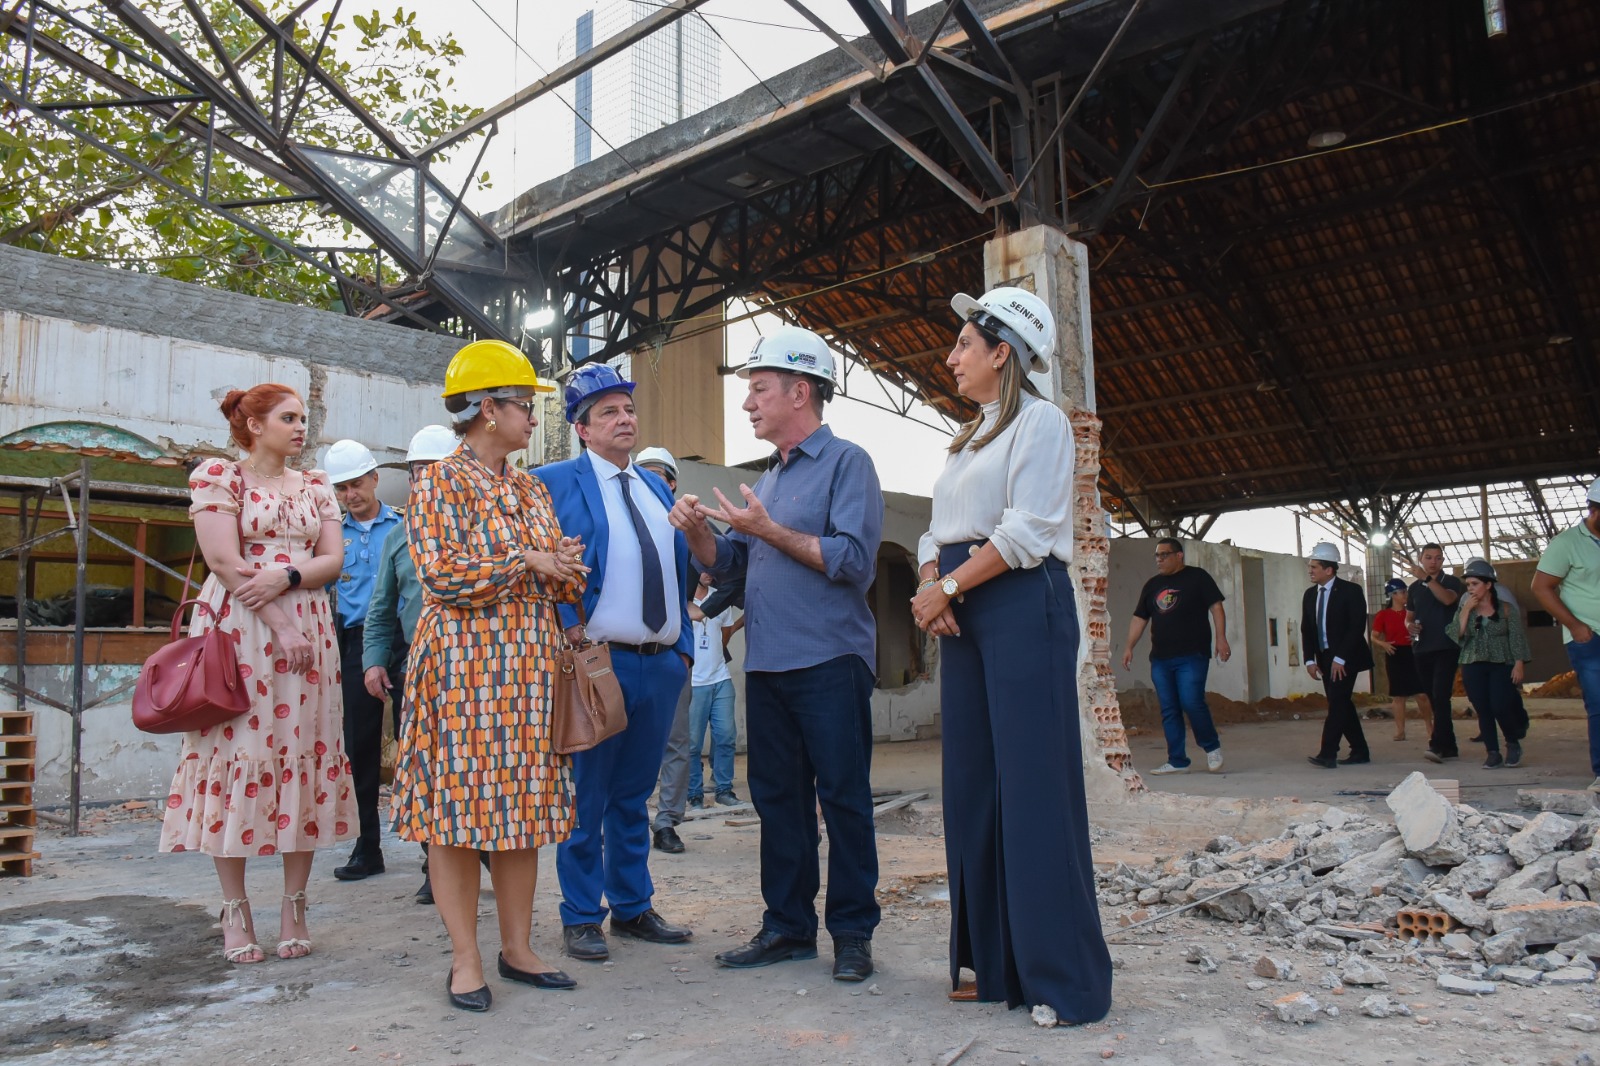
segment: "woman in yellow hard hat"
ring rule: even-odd
[[[492,1003],[477,942],[480,850],[489,852],[502,944],[497,970],[503,978],[543,988],[572,988],[572,978],[547,966],[530,945],[538,847],[567,838],[573,823],[568,759],[550,746],[553,681],[561,635],[554,604],[577,601],[585,581],[581,542],[562,537],[544,484],[506,462],[509,453],[526,447],[536,423],[537,393],[550,392],[520,351],[502,341],[476,341],[459,351],[447,369],[444,398],[462,447],[418,473],[408,507],[407,532],[422,588],[423,604],[408,665],[405,696],[411,711],[399,744],[394,783],[395,825],[401,838],[427,844],[434,899],[452,941],[453,959],[446,986],[453,1006],[482,1012]]]

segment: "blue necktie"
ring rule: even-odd
[[[1327,650],[1326,629],[1326,607],[1328,588],[1325,584],[1319,588],[1316,620],[1318,631],[1318,650]]]
[[[631,478],[626,471],[618,474],[623,500],[628,510],[640,549],[643,578],[643,621],[651,632],[659,632],[667,621],[663,572],[658,551],[643,516],[632,499],[630,488]]]

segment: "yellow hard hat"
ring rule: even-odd
[[[498,340],[478,340],[465,345],[452,359],[447,369],[443,396],[448,397],[461,394],[510,387],[524,387],[536,392],[555,392],[555,384],[541,382],[526,355],[509,343]]]

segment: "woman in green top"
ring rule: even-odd
[[[1472,560],[1463,571],[1466,591],[1460,598],[1455,615],[1447,631],[1460,648],[1461,673],[1466,695],[1479,716],[1480,731],[1487,753],[1484,768],[1519,766],[1522,756],[1521,744],[1526,728],[1517,712],[1515,686],[1522,684],[1526,663],[1531,657],[1522,619],[1517,609],[1497,596],[1495,570],[1484,560]],[[1496,725],[1505,734],[1507,749],[1503,757],[1500,751]]]

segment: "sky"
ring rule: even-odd
[[[428,37],[452,32],[468,55],[455,71],[456,84],[446,89],[460,100],[487,107],[514,94],[558,66],[559,39],[594,0],[414,0],[418,28]],[[722,39],[721,97],[725,99],[834,47],[784,0],[712,0],[699,10]],[[570,159],[573,125],[570,91],[559,90],[514,112],[491,141],[482,166],[491,173],[492,188],[468,194],[467,205],[481,213],[492,211],[516,195],[564,171]],[[929,496],[944,460],[949,434],[931,427],[943,421],[924,407],[915,422],[842,397],[830,405],[826,418],[837,434],[860,444],[874,457],[885,490]],[[1205,539],[1272,551],[1295,552],[1294,521],[1289,511],[1275,509],[1221,517]],[[732,376],[724,378],[726,461],[731,465],[767,454],[768,447],[751,436],[742,410],[745,383]],[[865,32],[846,0],[806,0],[806,6],[848,38]],[[729,326],[726,346],[736,359],[756,341],[760,330],[778,323],[768,315]],[[467,141],[465,160],[439,168],[448,185],[457,187],[481,141]],[[884,399],[868,381],[858,384],[852,374],[851,391],[880,403]],[[912,0],[914,11],[929,4]],[[983,279],[972,279],[974,293]]]

